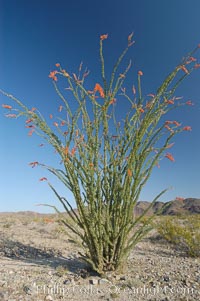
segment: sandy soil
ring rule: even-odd
[[[93,273],[85,263],[81,261],[78,253],[79,249],[67,236],[64,228],[58,224],[56,215],[41,215],[29,213],[24,214],[22,213],[0,213],[0,300],[4,301],[40,301],[51,300],[55,301],[60,300],[117,300],[121,301],[132,300],[158,300],[162,301],[173,300],[200,300],[200,258],[195,259],[186,257],[184,253],[174,249],[163,240],[158,238],[155,232],[136,246],[130,255],[127,265],[126,271],[122,274],[108,274],[106,278],[101,278]]]

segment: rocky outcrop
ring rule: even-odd
[[[196,214],[200,214],[200,199],[194,198],[185,198],[187,199],[179,200],[173,200],[169,202],[163,203],[165,202],[158,202],[154,203],[154,204],[148,212],[148,215],[154,214],[169,215],[177,215]],[[143,201],[139,201],[136,205],[134,211],[135,214],[138,215],[142,214],[150,205],[150,202]]]

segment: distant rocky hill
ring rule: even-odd
[[[196,214],[200,214],[200,199],[194,198],[187,198],[183,200],[174,200],[167,202],[158,202],[154,203],[154,204],[148,212],[148,215],[156,214],[165,215],[177,215]],[[30,211],[21,211],[17,212],[0,212],[0,215],[4,215],[4,216],[8,215],[27,216],[37,217],[54,216],[54,214],[50,213],[49,214],[41,213]],[[139,201],[136,205],[134,209],[134,213],[135,215],[139,215],[143,213],[150,205],[152,203],[145,201]],[[64,211],[63,214],[67,214]],[[74,210],[77,211],[77,209]]]
[[[183,200],[174,200],[169,202],[163,203],[165,202],[156,202],[149,211],[148,214],[152,214],[159,213],[159,210],[161,215],[175,215],[196,214],[200,214],[200,199],[194,198],[187,198]],[[137,203],[135,207],[134,212],[137,216],[143,213],[145,209],[147,209],[150,204],[149,202],[141,201]]]

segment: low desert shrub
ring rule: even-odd
[[[172,244],[185,252],[190,256],[195,257],[200,256],[200,215],[196,214],[197,215],[177,216],[173,216],[161,217],[157,226],[158,233],[165,239]]]
[[[3,223],[3,228],[7,229],[12,228],[10,227],[14,224],[10,223],[5,223],[4,225]]]

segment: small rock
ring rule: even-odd
[[[53,301],[53,299],[51,295],[47,295],[45,298],[45,301]]]
[[[71,283],[71,280],[69,279],[67,279],[62,282],[64,283],[62,284],[67,285]]]
[[[73,284],[74,286],[75,282],[74,278],[73,277],[70,281],[72,285]]]
[[[2,287],[6,285],[6,281],[0,281],[0,287]]]
[[[108,279],[102,278],[98,280],[98,284],[100,285],[108,283],[110,283],[110,281]]]
[[[74,282],[76,282],[80,280],[80,276],[79,275],[75,275],[74,278]]]
[[[166,282],[169,282],[170,280],[169,276],[163,276],[163,280]]]
[[[98,279],[92,278],[94,279],[90,279],[89,282],[89,283],[93,285],[97,285],[98,283]]]
[[[8,295],[7,291],[1,291],[0,294],[0,299],[3,300],[7,298],[8,296]]]
[[[156,287],[156,283],[152,281],[149,282],[149,283],[152,287]]]
[[[77,269],[77,273],[81,278],[86,279],[88,276],[89,278],[89,272],[85,269]]]
[[[32,291],[32,288],[28,287],[30,286],[24,285],[23,288],[23,290],[25,293],[30,295]]]

